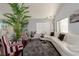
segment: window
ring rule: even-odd
[[[57,32],[63,32],[68,33],[68,18],[64,18],[66,19],[63,19],[59,21],[57,21]]]
[[[37,33],[45,33],[49,34],[50,32],[50,23],[46,22],[47,23],[37,23],[36,26]]]

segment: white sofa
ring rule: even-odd
[[[79,35],[71,34],[65,33],[65,37],[64,37],[63,41],[62,41],[57,38],[59,35],[59,33],[55,32],[55,36],[53,36],[45,35],[45,37],[41,39],[43,40],[47,40],[52,42],[55,47],[62,56],[79,56]]]

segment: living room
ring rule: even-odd
[[[0,30],[1,34],[0,35],[1,43],[0,47],[1,55],[8,56],[16,56],[20,55],[25,56],[79,56],[79,49],[78,45],[79,39],[78,41],[79,35],[79,27],[78,29],[79,21],[78,19],[79,15],[79,4],[77,3],[25,3],[23,4],[19,3],[21,4],[16,3],[10,4],[6,3],[2,3],[1,5],[0,3]],[[20,44],[21,46],[21,48],[16,48],[19,50],[16,50],[15,46],[19,46]],[[10,46],[14,46],[13,47],[9,49],[9,45],[7,44],[9,44],[9,43],[13,45],[10,45]],[[21,23],[20,24],[20,19],[21,21],[22,22],[24,19],[24,21],[25,22]],[[24,39],[24,41],[22,42],[19,40],[22,39]],[[9,21],[10,22],[6,22],[7,18]],[[24,46],[21,45],[25,44]],[[20,26],[21,24],[22,26],[22,27]],[[21,29],[21,30],[19,29],[20,27]],[[12,42],[9,42],[10,40]],[[26,9],[21,9],[24,8]],[[27,25],[22,25],[25,24]],[[22,10],[22,14],[21,12]],[[8,39],[8,43],[7,41]],[[27,41],[27,45],[26,43]],[[24,10],[26,11],[23,11]],[[23,17],[25,18],[22,18]],[[22,35],[22,38],[21,37]],[[17,52],[18,51],[20,52]]]

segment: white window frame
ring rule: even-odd
[[[64,18],[64,19],[57,21],[57,32],[61,32],[68,33],[69,32],[68,29],[69,18]]]

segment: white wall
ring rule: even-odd
[[[42,19],[31,19],[29,22],[28,27],[28,31],[36,31],[36,23],[43,22],[45,21]]]
[[[63,5],[60,9],[60,10],[57,14],[55,18],[55,22],[62,19],[67,18],[77,10],[79,9],[79,4],[75,3],[67,3],[63,4]],[[79,22],[77,23],[72,23],[70,24],[69,22],[69,31],[70,33],[79,34]],[[55,29],[56,29],[56,28],[55,27]]]

